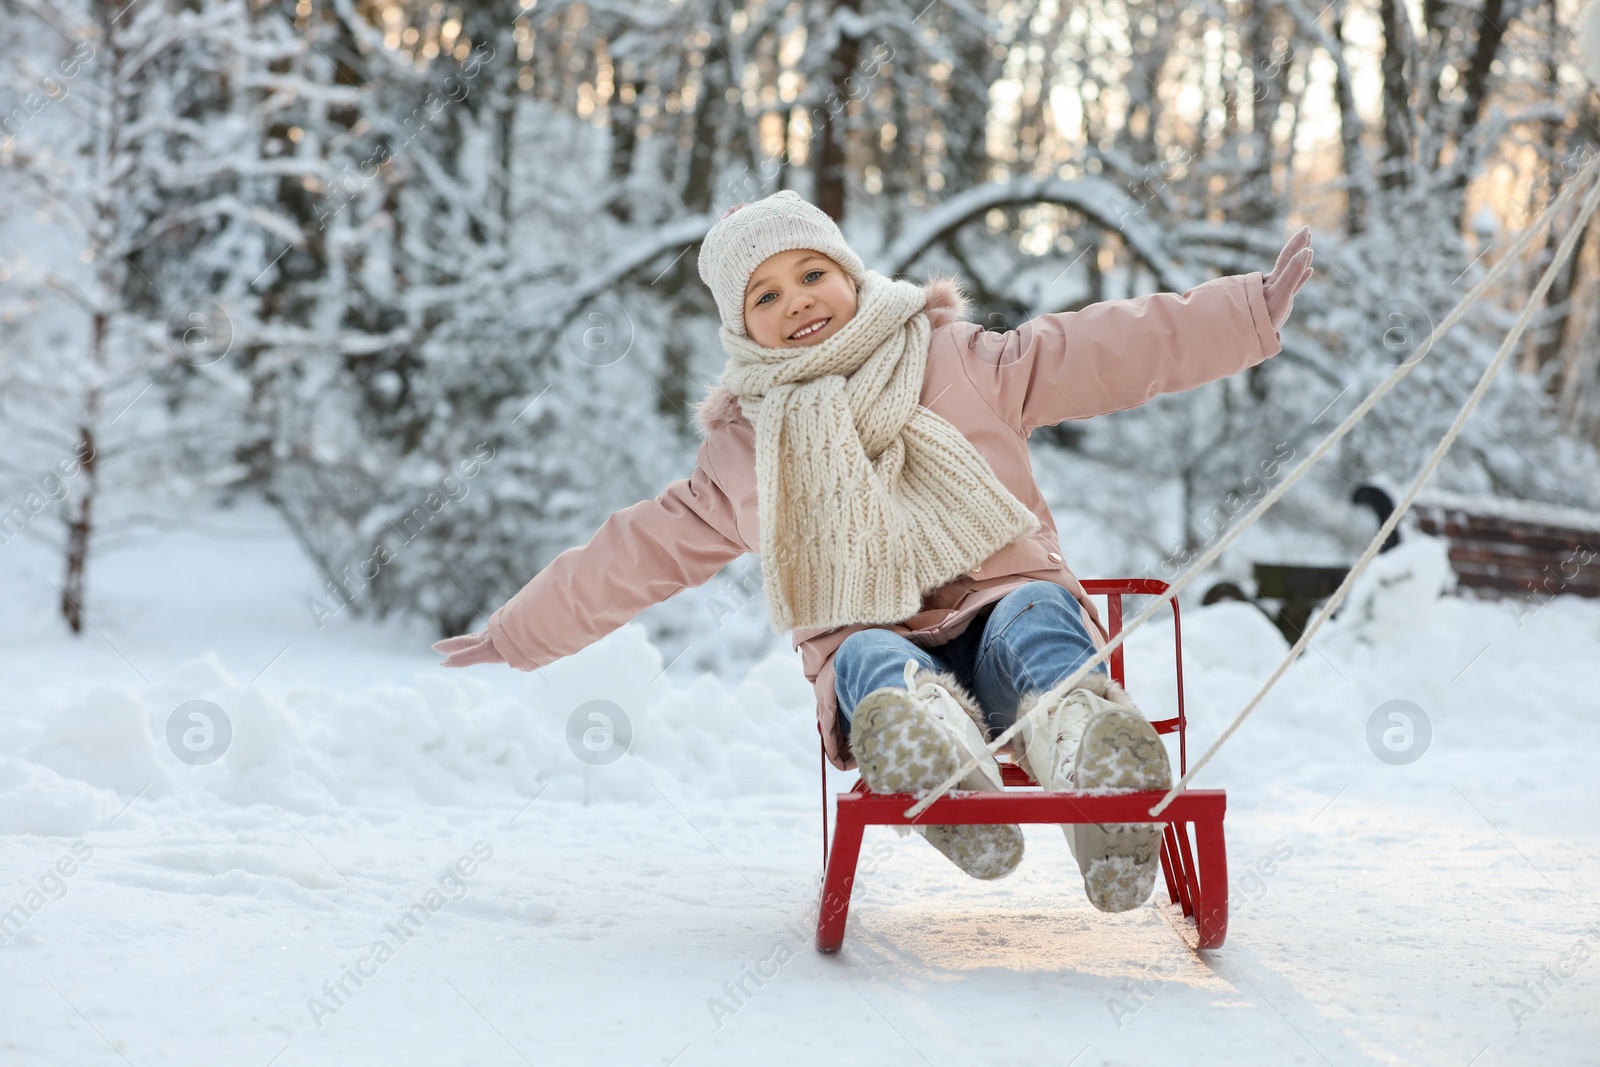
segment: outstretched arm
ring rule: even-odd
[[[1137,407],[1157,394],[1184,391],[1254,366],[1280,351],[1279,328],[1288,315],[1294,293],[1310,275],[1309,231],[1304,229],[1292,237],[1274,270],[1265,276],[1257,272],[1214,279],[1181,294],[1167,293],[1095,303],[1079,311],[1037,315],[1014,331],[989,332],[973,327],[963,363],[975,387],[1019,434],[1026,436],[1036,427]]]
[[[578,651],[623,625],[649,606],[709,580],[728,563],[749,550],[738,534],[733,504],[707,471],[709,440],[702,443],[693,473],[670,483],[658,497],[612,513],[587,543],[562,552],[489,618],[487,632],[445,639],[433,647],[450,655],[442,665],[459,666],[482,662],[506,662],[519,670],[533,670]]]

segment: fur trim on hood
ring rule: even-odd
[[[936,330],[957,321],[965,320],[970,312],[971,306],[959,279],[953,275],[937,275],[931,275],[925,287],[927,298],[925,309],[932,328]]]
[[[709,437],[713,431],[725,425],[746,420],[735,396],[725,387],[719,384],[710,384],[706,396],[695,405],[695,423],[701,437]]]
[[[932,275],[924,288],[926,296],[925,311],[933,331],[957,321],[965,320],[970,311],[970,303],[958,278],[952,275]],[[745,419],[737,399],[721,384],[708,384],[708,393],[695,405],[694,420],[701,437],[708,437],[716,429]]]

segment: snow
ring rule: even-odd
[[[843,952],[824,958],[809,943],[820,863],[816,735],[798,657],[781,641],[741,677],[672,673],[638,621],[541,672],[440,669],[424,628],[339,617],[319,631],[304,603],[321,585],[270,512],[243,510],[141,538],[94,563],[86,634],[68,638],[55,611],[53,556],[18,538],[0,556],[12,609],[4,619],[0,760],[0,1034],[5,1064],[146,1064],[885,1063],[1549,1064],[1585,1062],[1599,1041],[1595,749],[1600,603],[1560,596],[1533,613],[1453,593],[1440,541],[1415,535],[1377,559],[1348,604],[1195,784],[1227,789],[1232,918],[1227,945],[1202,959],[1189,952],[1153,906],[1113,917],[1093,910],[1059,829],[1029,825],[1022,868],[998,883],[970,881],[919,838],[868,829]],[[1287,650],[1279,633],[1249,604],[1225,603],[1183,614],[1191,757],[1214,738]],[[1129,642],[1128,685],[1149,715],[1171,713],[1171,625],[1153,623]],[[193,699],[223,708],[233,735],[221,760],[191,765],[167,745],[168,718]],[[1369,718],[1393,700],[1411,701],[1431,723],[1431,745],[1411,763],[1385,763],[1367,745]],[[632,741],[620,759],[581,744],[598,708]],[[692,644],[715,642],[708,616]]]

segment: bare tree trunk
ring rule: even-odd
[[[992,176],[990,156],[987,144],[989,114],[991,110],[989,92],[1003,68],[1003,61],[994,55],[994,42],[963,26],[953,35],[949,46],[958,59],[949,81],[948,104],[937,117],[937,123],[944,136],[946,152],[945,170],[947,190],[960,190],[988,181]],[[908,127],[901,127],[900,138],[909,143],[914,135]],[[908,157],[915,159],[917,152],[907,152]],[[913,174],[914,181],[921,177],[918,171]]]
[[[80,492],[69,507],[66,517],[67,536],[61,606],[62,614],[73,634],[81,633],[86,592],[86,575],[93,528],[93,510],[98,488],[98,469],[94,428],[97,422],[101,403],[101,392],[97,380],[90,388],[85,398],[84,419],[78,428],[83,482]],[[105,367],[104,349],[108,315],[102,312],[95,315],[92,330],[92,360],[97,373]]]
[[[697,96],[689,163],[683,198],[684,205],[691,211],[706,212],[711,208],[713,171],[717,162],[720,132],[726,125],[722,118],[729,110],[726,94],[734,79],[727,53],[727,14],[723,0],[712,0],[704,26],[710,40],[701,54],[700,90]]]
[[[1600,265],[1600,248],[1591,230],[1588,250],[1580,247],[1574,255],[1575,260],[1587,258],[1589,265],[1589,281],[1579,282],[1580,292],[1587,292],[1589,299],[1576,303],[1574,307],[1582,309],[1582,315],[1569,313],[1562,324],[1572,336],[1556,354],[1563,362],[1556,395],[1558,414],[1565,430],[1596,440],[1600,437],[1600,376],[1600,316],[1594,295],[1600,284],[1596,277],[1596,267]]]
[[[1386,189],[1409,185],[1411,153],[1415,138],[1411,125],[1410,92],[1407,75],[1407,61],[1411,49],[1408,16],[1401,0],[1380,0],[1383,35],[1385,47],[1381,65],[1383,88],[1383,104],[1385,149],[1382,183]]]
[[[813,116],[820,121],[820,128],[814,130],[816,149],[812,162],[815,188],[814,203],[836,221],[842,221],[845,212],[846,154],[848,127],[849,80],[859,61],[859,39],[841,28],[838,44],[830,58],[830,77],[831,93],[820,110],[813,108]],[[833,0],[832,11],[846,10],[859,13],[859,0]]]
[[[502,227],[509,227],[512,222],[513,205],[511,191],[514,183],[513,166],[513,154],[515,142],[515,125],[516,105],[515,86],[514,81],[508,91],[497,103],[495,114],[495,128],[498,141],[497,166],[498,173],[493,178],[495,210]]]
[[[89,173],[97,184],[92,210],[96,217],[88,239],[96,269],[96,307],[90,327],[90,379],[84,397],[78,432],[84,482],[74,505],[65,513],[67,531],[61,609],[70,630],[76,634],[82,631],[90,550],[94,531],[93,514],[99,486],[96,430],[102,402],[102,385],[108,361],[107,346],[112,313],[106,305],[124,292],[118,276],[123,257],[114,254],[108,235],[116,232],[115,209],[100,182],[102,175],[114,173],[121,147],[123,47],[115,35],[116,24],[129,6],[116,0],[104,0],[95,11],[108,57],[103,100],[90,132]]]
[[[1346,198],[1345,226],[1348,235],[1356,235],[1365,231],[1368,206],[1366,195],[1366,158],[1361,142],[1362,122],[1357,111],[1348,67],[1343,56],[1343,10],[1341,6],[1335,12],[1332,35],[1340,51],[1335,58],[1335,75],[1334,90],[1339,113],[1339,127]]]
[[[1245,188],[1240,191],[1242,221],[1252,225],[1265,224],[1277,213],[1271,200],[1276,149],[1273,139],[1273,128],[1282,97],[1281,70],[1273,55],[1275,30],[1274,7],[1257,0],[1250,15],[1247,56],[1250,62],[1252,104],[1248,135],[1252,156],[1244,173]]]
[[[907,149],[907,139],[912,119],[905,94],[894,87],[892,81],[893,97],[891,113],[894,130],[893,140],[886,150],[882,147],[882,132],[874,138],[875,150],[881,172],[883,208],[891,226],[898,230],[902,222],[901,214],[906,195],[913,186],[911,178],[915,170],[911,154]]]
[[[1452,164],[1453,173],[1450,188],[1455,201],[1453,213],[1458,225],[1465,210],[1465,190],[1472,177],[1476,174],[1482,146],[1477,145],[1473,135],[1481,119],[1490,74],[1502,47],[1503,37],[1504,0],[1483,0],[1476,30],[1476,43],[1468,66],[1460,79],[1464,96],[1456,138],[1456,156]]]
[[[613,216],[624,222],[631,220],[632,198],[627,192],[638,141],[640,94],[644,87],[631,61],[617,61],[617,88],[608,104],[608,114],[611,140],[609,167],[610,180],[616,192],[607,206]]]
[[[1581,246],[1557,277],[1548,295],[1546,305],[1550,309],[1561,309],[1553,321],[1546,321],[1537,333],[1533,353],[1534,367],[1542,367],[1561,356],[1576,318],[1575,308],[1570,301],[1580,282],[1584,256]],[[1548,20],[1544,64],[1544,77],[1552,97],[1560,98],[1559,64],[1556,52],[1561,35],[1555,0],[1547,4]],[[1551,198],[1559,194],[1562,178],[1561,168],[1557,161],[1561,157],[1564,123],[1557,119],[1548,119],[1543,124],[1549,191]],[[1562,235],[1556,226],[1547,232],[1540,268],[1547,266]],[[1578,130],[1581,135],[1586,119],[1593,121],[1593,110],[1586,103],[1579,112]],[[1565,381],[1552,382],[1552,392],[1559,397],[1566,388]]]
[[[1533,342],[1525,350],[1526,363],[1521,369],[1535,374],[1550,360],[1558,357],[1566,343],[1569,327],[1574,320],[1574,307],[1569,303],[1579,281],[1583,257],[1582,245],[1557,274],[1546,299],[1546,318],[1537,332],[1533,332]],[[1547,249],[1540,259],[1541,270],[1547,268],[1549,260],[1554,254],[1554,247]],[[1552,380],[1551,393],[1559,393],[1560,385],[1559,380]]]
[[[1197,537],[1197,529],[1194,522],[1194,508],[1197,495],[1196,482],[1198,474],[1197,465],[1190,462],[1182,467],[1180,473],[1181,496],[1180,511],[1180,519],[1182,528],[1183,546],[1186,553],[1192,554],[1198,551],[1201,543]]]
[[[1475,127],[1480,119],[1485,98],[1487,82],[1494,62],[1498,56],[1503,40],[1502,20],[1504,16],[1504,0],[1483,0],[1476,32],[1476,43],[1468,68],[1462,75],[1461,84],[1465,98],[1462,106],[1461,135],[1463,139]]]

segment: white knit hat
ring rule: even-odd
[[[698,255],[698,269],[702,279],[712,291],[724,326],[737,335],[746,336],[743,312],[745,289],[752,273],[764,260],[780,252],[801,248],[817,250],[835,260],[860,286],[868,268],[847,243],[833,219],[791,190],[782,190],[758,201],[734,206],[706,233]]]

